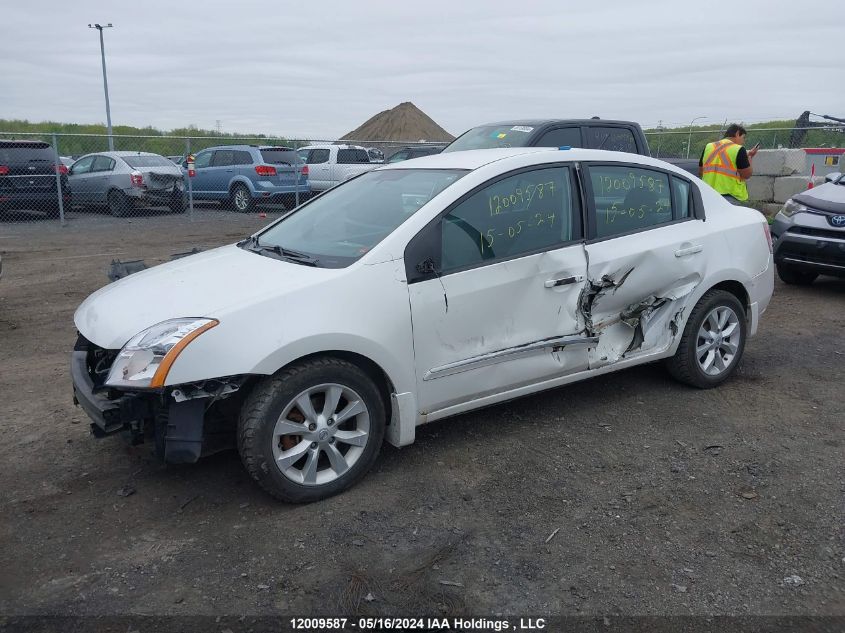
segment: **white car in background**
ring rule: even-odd
[[[79,335],[71,363],[75,399],[89,413],[98,436],[124,430],[137,442],[151,440],[164,461],[191,462],[219,446],[210,440],[228,427],[249,473],[268,493],[288,502],[312,501],[343,491],[364,476],[375,460],[384,439],[397,447],[412,443],[421,424],[639,364],[664,359],[672,376],[699,389],[717,386],[733,373],[769,302],[773,286],[771,243],[764,216],[751,209],[734,207],[698,179],[666,162],[631,154],[581,149],[515,148],[448,153],[382,167],[344,183],[241,242],[160,265],[108,285],[85,300],[74,316]]]
[[[378,167],[379,163],[372,162],[370,154],[366,148],[354,145],[327,145],[311,145],[300,148],[296,151],[303,163],[308,165],[309,173],[309,181],[312,193],[316,194],[331,188],[360,174]]]

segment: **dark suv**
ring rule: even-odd
[[[405,147],[400,149],[393,153],[390,157],[386,159],[385,163],[393,163],[420,157],[432,155],[440,153],[446,145],[441,145],[435,146],[429,145],[427,146]]]
[[[56,175],[58,170],[64,203],[68,204],[70,195],[67,178],[67,167],[62,163],[53,147],[46,142],[32,141],[0,140],[0,211],[22,209],[44,211],[51,217],[58,217],[57,179]]]

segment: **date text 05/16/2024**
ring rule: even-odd
[[[474,618],[415,618],[366,617],[362,618],[293,618],[289,620],[292,630],[299,631],[357,630],[362,631],[409,631],[418,630],[422,631],[439,630],[474,631],[519,631],[542,630],[546,628],[546,620],[542,618],[519,618],[514,621],[502,619]]]

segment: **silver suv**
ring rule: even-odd
[[[845,278],[845,174],[833,173],[826,176],[824,184],[796,195],[786,202],[783,208],[774,219],[771,230],[774,241],[774,255],[779,277],[787,284],[810,285],[820,273]]]

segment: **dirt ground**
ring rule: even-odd
[[[694,614],[845,615],[845,421],[842,380],[845,368],[845,282],[823,277],[808,289],[776,285],[776,295],[734,378],[717,390],[699,391],[674,383],[659,364],[636,368],[419,428],[415,445],[401,449],[385,446],[373,471],[356,488],[327,501],[305,506],[281,505],[253,484],[233,451],[184,467],[162,467],[117,438],[93,439],[84,413],[72,404],[68,359],[75,339],[72,312],[89,293],[108,282],[105,273],[112,258],[165,261],[174,253],[232,242],[269,221],[260,217],[208,212],[201,222],[166,216],[126,220],[72,214],[67,228],[48,222],[0,223],[3,276],[0,280],[0,576],[0,614],[201,614],[210,616],[296,614],[516,615],[520,614],[677,615]]]

